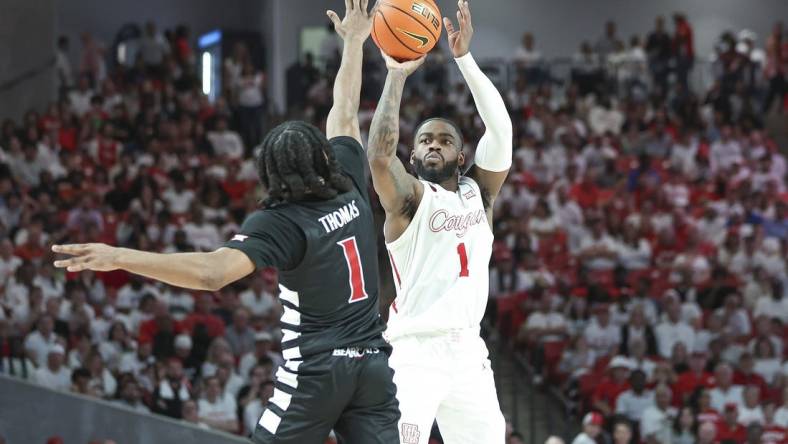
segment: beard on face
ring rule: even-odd
[[[434,167],[426,167],[422,159],[416,158],[414,162],[416,172],[418,177],[433,183],[441,183],[457,175],[458,169],[458,159],[451,161],[446,161],[444,158],[444,165],[441,167],[438,166]]]

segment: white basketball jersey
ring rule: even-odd
[[[424,194],[416,213],[404,233],[394,242],[387,244],[397,296],[389,311],[389,318],[386,336],[389,340],[412,334],[435,333],[457,329],[478,328],[486,308],[489,288],[489,263],[492,251],[493,235],[487,219],[479,187],[474,180],[461,176],[457,193],[448,191],[438,185],[424,181]]]

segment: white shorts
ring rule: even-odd
[[[401,414],[399,426],[401,444],[427,444],[433,423],[436,418],[445,444],[505,444],[505,421],[500,409],[493,375],[486,346],[476,330],[425,337],[421,336],[403,337],[392,341],[393,351],[389,364],[395,370],[394,377]]]

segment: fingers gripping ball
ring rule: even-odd
[[[440,12],[433,0],[381,0],[373,23],[372,36],[378,47],[385,53],[398,61],[414,60],[423,56],[433,49],[440,38],[442,30],[442,21]]]

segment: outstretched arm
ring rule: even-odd
[[[444,18],[450,46],[458,66],[469,87],[481,118],[487,130],[479,142],[475,154],[474,165],[468,173],[479,185],[487,196],[488,213],[506,178],[512,163],[512,147],[513,129],[511,120],[500,92],[478,66],[469,51],[470,43],[473,33],[471,13],[467,1],[459,0],[457,16],[460,30],[456,30],[450,19]]]
[[[336,31],[344,41],[342,60],[334,85],[333,96],[333,105],[328,116],[326,126],[326,132],[329,139],[339,136],[349,136],[361,142],[358,115],[362,77],[363,45],[369,36],[375,11],[367,12],[368,0],[345,0],[346,8],[346,15],[342,21],[334,11],[328,10],[327,14],[334,24]]]
[[[367,154],[375,190],[386,213],[384,233],[387,242],[393,242],[403,233],[420,201],[423,194],[423,185],[416,178],[409,174],[400,160],[396,156],[399,139],[399,111],[404,87],[407,77],[423,63],[424,58],[400,64],[384,54],[387,63],[388,73],[383,92],[371,124]]]
[[[104,244],[93,243],[89,244],[53,245],[52,251],[73,256],[67,259],[55,261],[55,267],[64,268],[71,272],[77,272],[85,270],[102,271],[124,270],[175,286],[197,290],[216,291],[227,285],[248,275],[255,270],[255,266],[248,256],[241,251],[229,248],[220,248],[214,252],[202,253],[182,253],[166,254],[152,253],[131,249],[114,247]]]

